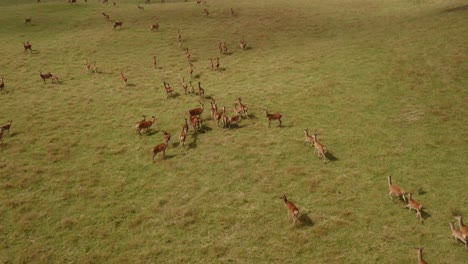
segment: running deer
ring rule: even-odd
[[[246,50],[246,44],[247,44],[245,40],[243,38],[240,40],[240,44],[239,44],[241,49],[244,50]]]
[[[183,148],[185,147],[186,138],[187,134],[187,130],[188,131],[186,127],[182,126],[182,130],[179,135],[179,139],[180,143],[179,146]]]
[[[124,86],[128,86],[127,85],[128,78],[122,73],[124,72],[120,72],[120,76],[122,81],[124,82]]]
[[[246,118],[248,118],[248,109],[246,104],[245,106],[242,102],[242,100],[239,96],[238,101],[240,109],[240,113]]]
[[[419,217],[420,221],[423,221],[421,213],[423,206],[422,204],[413,199],[412,193],[408,193],[409,195],[408,202],[406,206],[409,210],[410,213],[413,209],[416,211],[416,217]],[[407,193],[403,193],[404,196]]]
[[[165,90],[167,97],[168,98],[173,96],[173,94],[174,90],[170,87],[169,83],[163,82]]]
[[[88,73],[89,73],[91,66],[87,59],[85,61],[85,67]]]
[[[216,70],[219,70],[220,65],[219,60],[219,58],[217,58],[217,61],[215,67],[216,65]]]
[[[201,83],[199,81],[198,84],[198,89],[200,98],[203,98],[205,94],[205,90],[201,87]]]
[[[283,126],[282,125],[282,120],[281,122],[282,115],[279,113],[274,113],[270,114],[267,109],[264,109],[265,113],[265,115],[267,118],[269,122],[269,127],[271,127],[271,121],[274,120],[278,120],[279,124],[279,127]]]
[[[5,86],[4,80],[2,76],[0,79],[0,92],[3,92],[3,90]]]
[[[165,144],[168,145],[171,139],[171,136],[169,132],[165,131],[163,131]]]
[[[455,241],[459,240],[466,246],[464,247],[468,249],[467,238],[467,236],[463,234],[460,230],[455,229],[454,223],[450,222],[449,224],[452,232],[452,236],[454,237]]]
[[[462,216],[458,216],[454,217],[458,220],[458,224],[460,228],[460,232],[468,238],[468,226],[466,226],[464,225]]]
[[[3,130],[4,133],[5,131],[8,132],[9,135],[10,131],[10,130],[13,120],[8,120],[8,123],[0,128]]]
[[[157,56],[153,56],[153,66],[156,70],[157,66]]]
[[[313,142],[314,147],[317,152],[317,154],[319,158],[323,158],[325,164],[326,160],[326,153],[327,151],[325,145],[321,144],[318,140],[317,138],[317,134],[315,132],[312,136]]]
[[[298,218],[299,212],[299,210],[292,202],[288,200],[285,194],[283,192],[283,194],[280,198],[283,200],[288,211],[288,220],[289,222],[291,218],[295,227]]]
[[[135,126],[137,134],[138,133],[141,137],[141,130],[145,129],[147,133],[149,131],[151,127],[154,123],[156,119],[156,117],[154,116],[152,116],[152,119],[148,121],[145,120],[137,122]]]
[[[391,195],[395,195],[398,198],[402,198],[404,202],[406,202],[405,191],[404,189],[396,185],[392,184],[392,176],[388,176],[388,180],[389,194],[388,194],[391,200],[393,201],[393,196]]]
[[[161,158],[165,159],[165,152],[168,146],[168,144],[166,143],[162,143],[154,147],[153,148],[153,156],[152,158],[154,163],[154,159],[157,154],[161,152],[162,152],[163,157]]]
[[[313,146],[313,137],[309,134],[308,129],[307,127],[305,130],[304,128],[305,135],[305,139],[304,146],[308,145],[306,144],[309,143]]]
[[[117,29],[115,28],[119,27],[119,29],[122,29],[123,23],[124,22],[114,22],[113,29]]]
[[[32,17],[27,18],[25,20],[25,24],[30,24],[32,20]]]
[[[42,74],[42,72],[40,72],[40,76],[43,80],[44,84],[46,79],[51,79],[53,75],[49,72],[47,73]]]
[[[102,15],[108,20],[110,20],[110,16],[107,14],[103,12]]]
[[[183,77],[182,78],[182,86],[184,90],[184,94],[187,94],[188,86],[185,81]]]
[[[418,264],[427,264],[427,263],[423,258],[423,248],[416,248],[417,252],[418,262]]]
[[[191,116],[201,116],[202,112],[203,114],[204,107],[203,103],[199,102],[200,103],[200,107],[193,109],[189,110],[190,117]]]
[[[153,31],[157,31],[159,27],[159,24],[157,23],[152,25],[151,24],[150,30]]]
[[[29,50],[32,54],[32,46],[29,41],[27,41],[23,43],[24,48],[24,52],[27,52]]]

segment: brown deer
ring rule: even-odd
[[[327,151],[325,145],[321,144],[318,140],[317,138],[317,134],[315,132],[312,136],[313,142],[314,147],[317,152],[317,154],[319,158],[323,158],[325,164],[326,160],[326,153]]]
[[[280,198],[283,200],[288,211],[288,222],[291,218],[295,227],[297,221],[298,221],[299,210],[292,202],[288,200],[285,194],[283,192],[283,194]]]
[[[189,61],[191,56],[191,55],[188,48],[186,48],[186,54],[185,54],[187,61]]]
[[[60,84],[59,77],[56,75],[52,75],[51,79],[51,83]]]
[[[182,45],[182,36],[179,29],[178,30],[178,41],[179,49]]]
[[[240,45],[239,43],[241,49],[244,50],[246,50],[246,45],[247,45],[246,41],[242,38],[240,41]]]
[[[157,68],[157,56],[153,56],[153,67],[156,68]]]
[[[2,132],[8,132],[9,135],[10,131],[10,130],[13,120],[8,120],[8,123],[0,128],[4,131]]]
[[[30,24],[32,20],[32,17],[27,18],[25,20],[25,24]]]
[[[219,58],[217,58],[217,61],[215,67],[216,65],[216,70],[219,70],[220,65],[219,60]]]
[[[27,41],[23,43],[24,48],[24,52],[27,52],[29,50],[32,54],[32,45],[28,42],[30,41]]]
[[[185,123],[182,125],[183,129],[184,127],[187,132],[189,131],[189,127],[188,123],[187,118],[184,118]]]
[[[44,84],[46,79],[51,79],[53,75],[49,72],[47,73],[42,74],[42,72],[40,72],[40,76],[43,80]]]
[[[193,109],[189,110],[190,117],[191,116],[201,116],[202,112],[203,114],[204,107],[203,103],[199,102],[200,103],[200,107]]]
[[[211,103],[210,101],[211,109],[211,116],[213,119],[214,121],[214,115],[217,110],[217,106],[215,101],[212,97]]]
[[[274,113],[270,114],[267,109],[264,109],[265,113],[266,116],[269,122],[269,128],[271,125],[271,121],[274,120],[278,120],[279,124],[279,127],[283,126],[282,125],[282,120],[281,122],[282,115],[279,113]]]
[[[308,145],[306,144],[309,143],[313,146],[313,137],[309,134],[308,129],[307,127],[305,130],[304,128],[305,135],[305,139],[304,146]]]
[[[189,67],[188,72],[191,80],[192,77],[193,71],[193,70],[192,66],[194,66],[190,63],[189,62]]]
[[[98,69],[96,65],[96,62],[94,62],[93,67],[93,71],[96,75],[98,73]]]
[[[89,73],[91,66],[87,59],[85,61],[85,67],[88,73]]]
[[[211,64],[211,68],[210,68],[212,72],[214,69],[214,63],[212,58],[210,58]]]
[[[427,263],[423,258],[423,248],[416,248],[417,252],[418,264],[427,264]]]
[[[182,126],[182,130],[179,135],[179,139],[180,143],[179,146],[183,148],[185,147],[186,138],[187,134],[187,130],[188,131],[186,127]]]
[[[139,5],[137,5],[137,8],[142,11],[144,11],[144,7],[143,7]]]
[[[248,108],[246,104],[245,106],[242,102],[242,100],[239,96],[238,101],[241,115],[245,117],[246,118],[248,118]]]
[[[203,11],[206,17],[207,16],[209,15],[209,11],[205,8]]]
[[[393,196],[391,195],[394,195],[399,198],[401,197],[402,198],[404,202],[406,202],[405,191],[404,189],[396,185],[392,184],[392,176],[388,176],[388,180],[389,194],[388,194],[391,200],[393,201]]]
[[[222,41],[221,43],[220,41],[218,47],[220,54],[224,53],[223,52]]]
[[[103,0],[102,3],[105,4],[103,3],[108,4],[108,0]]]
[[[0,77],[0,92],[3,92],[3,88],[4,90],[5,85],[3,77]]]
[[[201,129],[202,123],[202,119],[198,116],[190,116],[190,119],[192,127],[194,131],[194,133],[198,133],[198,130]]]
[[[235,123],[237,126],[241,119],[240,113],[235,106],[235,110],[236,114],[233,116],[228,118],[229,126],[230,129],[231,127],[231,125]]]
[[[192,94],[194,93],[194,87],[191,80],[190,82],[189,80],[189,86],[190,90],[189,88],[189,93]]]
[[[226,42],[223,42],[223,53],[222,51],[223,55],[225,53],[227,53],[228,49]]]
[[[122,29],[123,23],[124,22],[119,21],[121,22],[114,22],[113,29],[117,29],[115,28],[119,27],[119,29]]]
[[[122,81],[124,82],[124,86],[127,86],[128,82],[128,78],[122,73],[124,72],[120,72],[120,76]]]
[[[199,81],[198,83],[198,87],[199,95],[202,99],[203,98],[205,94],[205,90],[201,87],[201,83]]]
[[[185,81],[183,77],[182,78],[182,86],[184,90],[184,94],[187,94],[188,86]]]
[[[165,144],[168,145],[171,139],[171,136],[169,132],[165,131],[163,131]]]
[[[226,113],[225,106],[223,106],[223,108],[221,116],[221,120],[223,124],[223,128],[226,128],[228,124],[228,117]]]
[[[412,193],[408,193],[409,195],[408,202],[406,206],[409,210],[410,213],[413,209],[416,211],[416,217],[419,217],[420,221],[423,221],[422,217],[421,212],[423,208],[423,205],[415,200],[413,198]],[[402,194],[405,195],[406,193]]]
[[[464,225],[462,216],[455,216],[455,217],[458,221],[459,229],[460,227],[460,232],[467,237],[468,237],[468,226],[466,226]]]
[[[157,154],[161,152],[162,152],[163,157],[161,158],[165,159],[165,152],[168,146],[168,144],[166,143],[162,143],[154,147],[153,148],[153,156],[152,158],[154,163],[154,159]]]
[[[76,4],[76,0],[69,0],[69,4]]]
[[[454,223],[450,222],[449,224],[452,232],[452,236],[454,237],[455,241],[459,240],[466,246],[464,247],[468,249],[468,245],[467,236],[466,236],[459,230],[455,229]]]
[[[169,83],[163,82],[165,90],[167,97],[168,98],[173,96],[173,94],[174,90],[170,87]]]
[[[151,127],[154,123],[156,119],[156,117],[154,116],[152,116],[152,119],[148,121],[145,120],[137,122],[135,126],[137,134],[138,133],[141,137],[141,130],[145,129],[147,133],[149,131]]]
[[[103,12],[102,15],[108,20],[110,20],[110,16],[107,14]]]
[[[153,31],[157,31],[159,28],[159,24],[157,23],[152,25],[151,24],[150,30]]]

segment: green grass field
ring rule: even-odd
[[[461,214],[468,220],[467,172],[468,166],[468,8],[464,0],[273,0],[269,1],[211,0],[200,6],[193,1],[155,1],[117,0],[117,6],[96,0],[69,5],[65,0],[1,0],[0,5],[0,75],[6,82],[0,97],[0,126],[12,119],[13,125],[0,148],[0,263],[417,263],[415,247],[424,247],[424,256],[429,263],[466,263],[468,252],[450,236],[449,221],[455,222],[454,215]],[[197,135],[190,130],[185,151],[178,147],[178,134],[188,110],[198,106],[199,97],[182,93],[181,78],[189,79],[185,48],[190,50],[194,67],[194,85],[201,81],[207,97],[211,96],[232,115],[233,105],[240,96],[248,107],[252,118],[242,120],[238,128],[224,129],[209,120],[209,99],[205,99],[204,130]],[[391,202],[388,196],[387,175],[425,206],[425,222],[421,224],[402,202]],[[336,158],[324,163],[304,141],[304,128],[318,132],[319,139]],[[283,191],[299,207],[301,223],[295,228],[287,219],[287,211],[280,197]],[[143,115],[157,115],[152,133],[137,136],[133,126]],[[172,142],[164,161],[159,154],[152,163],[152,147],[163,142],[163,129],[172,133]],[[268,125],[263,108],[283,114],[283,128]],[[55,73],[61,80],[61,84],[43,83],[38,71]],[[162,81],[169,82],[179,95],[174,98],[166,99]],[[108,13],[113,21],[124,21],[122,30],[114,30],[101,12]],[[97,64],[99,74],[87,73],[84,64],[86,59]],[[210,59],[220,57],[221,71],[210,71]],[[219,54],[218,44],[221,40],[227,42],[229,54]],[[33,53],[23,52],[24,41],[31,41]],[[122,70],[128,78],[129,86],[124,87],[119,75]],[[239,40],[244,37],[249,48],[244,51],[239,48]],[[160,26],[158,32],[150,32],[149,26],[157,21]],[[182,33],[182,48],[177,45],[177,29]],[[153,69],[152,56],[158,56],[158,69]],[[32,17],[32,25],[24,25],[26,17]],[[207,18],[203,13],[204,7],[211,13]]]

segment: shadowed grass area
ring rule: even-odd
[[[116,5],[90,0],[71,5],[63,1],[1,0],[0,39],[2,43],[0,75],[5,81],[5,88],[0,95],[1,125],[11,118],[14,123],[0,150],[0,263],[111,263],[208,262],[409,263],[416,261],[415,247],[424,247],[424,256],[429,263],[463,263],[467,252],[450,238],[449,224],[458,213],[468,218],[465,174],[468,162],[467,125],[468,72],[466,36],[468,13],[462,0],[402,1],[340,0],[208,1],[207,5],[181,1],[151,2],[118,0]],[[209,119],[209,98],[204,99],[203,127],[197,135],[190,128],[185,149],[179,148],[178,135],[188,111],[199,106],[200,97],[183,93],[181,78],[190,81],[184,48],[189,48],[194,71],[192,81],[195,88],[200,80],[207,96],[214,98],[230,117],[239,96],[248,107],[250,116],[232,129],[222,129]],[[422,225],[401,203],[388,199],[387,175],[424,205],[425,221]],[[329,160],[324,164],[310,145],[304,146],[304,128],[318,132],[319,140],[327,147]],[[284,191],[300,210],[300,224],[295,228],[287,220],[287,211],[279,197]],[[152,163],[152,147],[164,141],[163,131],[171,132],[172,139],[164,161],[160,153]],[[158,117],[150,133],[137,134],[134,127],[142,115]],[[282,114],[283,128],[274,121],[270,129],[263,108]],[[39,71],[58,75],[61,84],[42,83]],[[168,82],[179,96],[167,99],[162,82]],[[210,57],[220,59],[220,71],[210,70]],[[86,72],[85,59],[98,66],[98,73]],[[228,54],[219,54],[218,42],[227,42]],[[123,21],[123,29],[112,30],[112,21]],[[33,53],[24,52],[22,44],[31,41]],[[120,80],[120,71],[128,77],[128,87]],[[244,37],[248,50],[240,50],[239,42]],[[161,27],[152,33],[149,26],[157,22]],[[182,36],[182,48],[177,44],[178,28]],[[153,68],[153,56],[157,56],[158,66]],[[27,17],[32,17],[31,25],[24,24]],[[210,11],[209,17],[203,14],[204,7]],[[111,16],[108,22],[102,12]]]

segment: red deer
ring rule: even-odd
[[[120,30],[121,29],[123,25],[123,22],[114,22],[113,29],[116,29],[118,26]]]
[[[326,153],[327,151],[325,146],[319,142],[317,138],[317,134],[315,132],[312,136],[313,142],[314,147],[317,152],[317,154],[319,158],[323,158],[325,164],[326,160]]]
[[[159,27],[159,24],[157,23],[152,25],[151,24],[150,30],[153,31],[157,31]]]
[[[168,131],[163,131],[165,143],[167,145],[169,144],[171,137],[170,133],[166,132]]]
[[[240,114],[238,113],[240,113],[235,107],[236,113],[237,114],[232,117],[228,118],[229,124],[229,128],[231,128],[231,125],[235,123],[236,125],[240,122],[241,118]]]
[[[309,136],[308,129],[307,127],[305,130],[304,128],[305,135],[305,139],[304,146],[308,145],[306,144],[309,143],[313,146],[313,138],[310,134]]]
[[[278,120],[279,124],[280,128],[282,124],[281,117],[282,119],[282,115],[280,113],[276,113],[270,114],[267,109],[264,109],[265,113],[266,116],[269,122],[269,128],[271,124],[272,119],[273,120]]]
[[[214,70],[214,63],[212,58],[210,58],[211,64],[211,70]]]
[[[201,4],[201,0],[197,0],[196,2],[197,4]]]
[[[0,128],[3,130],[4,133],[5,131],[8,132],[9,135],[10,131],[10,130],[13,120],[8,120],[8,124],[5,125]]]
[[[152,158],[154,163],[154,159],[157,154],[161,152],[162,152],[163,158],[164,160],[165,158],[165,152],[168,146],[168,144],[166,143],[162,143],[154,147],[153,148],[153,156]]]
[[[72,4],[76,4],[76,0],[69,0],[69,3]]]
[[[217,105],[214,101],[213,99],[212,106],[212,112],[213,120],[217,122],[217,126],[219,126],[219,121],[221,120],[222,116],[222,112],[219,112],[218,109]]]
[[[182,126],[182,130],[179,135],[179,138],[180,142],[179,146],[183,148],[185,147],[186,138],[187,134],[187,130],[188,131],[186,127]]]
[[[226,42],[223,42],[223,47],[222,45],[223,48],[222,53],[227,53],[228,49],[227,44],[226,46]]]
[[[192,94],[194,93],[194,87],[191,80],[190,82],[189,80],[189,84],[190,90],[189,88],[189,93]]]
[[[88,73],[89,73],[89,71],[91,67],[91,66],[87,59],[85,61],[85,67]]]
[[[288,200],[285,194],[283,192],[283,196],[282,194],[281,198],[283,200],[288,211],[288,222],[291,218],[295,227],[298,218],[299,212],[299,210],[292,202]]]
[[[142,121],[137,122],[135,126],[136,130],[136,131],[140,136],[141,134],[141,130],[145,129],[147,133],[149,131],[154,122],[155,122],[156,118],[155,116],[152,116],[152,119],[150,121],[146,121],[145,119]]]
[[[416,248],[417,252],[418,262],[418,264],[427,264],[427,263],[423,258],[423,248]]]
[[[165,90],[167,97],[168,98],[173,96],[173,92],[174,92],[172,88],[170,87],[169,83],[163,82]]]
[[[242,100],[239,96],[238,101],[240,109],[240,113],[246,118],[248,118],[248,110],[247,106],[242,103]]]
[[[60,84],[60,82],[58,76],[54,75],[52,75],[51,80],[52,83]]]
[[[107,14],[103,12],[102,14],[108,21],[110,18],[108,14],[107,16]]]
[[[30,24],[32,20],[32,18],[30,17],[25,19],[25,24]]]
[[[451,222],[449,223],[452,233],[453,238],[454,236],[455,241],[459,240],[466,246],[464,247],[468,249],[468,245],[467,236],[466,236],[459,230],[455,229],[454,225],[455,224]]]
[[[223,106],[223,110],[221,114],[221,120],[223,124],[223,128],[226,128],[227,127],[228,119],[225,108],[225,106]]]
[[[205,93],[205,90],[201,87],[201,83],[199,82],[198,81],[198,85],[199,95],[200,97],[204,97]]]
[[[153,67],[156,68],[157,68],[157,57],[155,56],[153,56]]]
[[[29,41],[23,43],[24,48],[24,52],[27,52],[29,50],[32,54],[32,46],[29,42]]]
[[[188,48],[186,48],[186,54],[185,54],[187,61],[189,61],[191,56],[191,55]]]
[[[455,218],[458,220],[458,224],[460,228],[460,232],[467,237],[468,237],[468,226],[465,226],[463,222],[462,216],[456,216]]]
[[[388,176],[388,180],[389,194],[388,194],[391,200],[393,201],[393,196],[391,195],[394,195],[399,198],[401,197],[405,203],[406,201],[405,194],[405,190],[402,188],[396,185],[392,184],[392,176]]]
[[[423,208],[423,205],[412,198],[412,193],[409,193],[409,195],[408,202],[406,206],[409,210],[410,213],[413,209],[416,211],[416,217],[419,217],[420,221],[422,221],[422,217],[421,212]],[[402,194],[405,195],[405,194],[406,193]]]
[[[0,90],[2,93],[5,86],[4,80],[2,76],[0,79]]]
[[[202,119],[198,116],[190,116],[191,124],[193,129],[195,133],[198,133],[198,130],[201,129],[202,123]]]
[[[221,55],[223,53],[223,49],[222,42],[219,42],[219,45],[218,48]]]
[[[183,77],[182,80],[182,86],[184,90],[184,93],[187,94],[188,85],[186,83]]]
[[[51,79],[53,75],[49,72],[50,73],[46,73],[42,74],[42,72],[40,72],[40,76],[43,80],[44,84],[46,79]]]
[[[98,69],[96,65],[96,62],[94,62],[93,67],[93,71],[96,75],[98,73]]]
[[[242,38],[240,41],[240,47],[242,50],[246,50],[246,44],[247,44],[245,40]]]
[[[205,8],[203,11],[206,16],[210,15],[209,14],[209,11]]]
[[[201,113],[202,115],[204,109],[203,104],[204,103],[198,102],[200,103],[200,107],[193,109],[189,110],[190,117],[191,116],[196,116],[194,115],[201,116]]]
[[[216,65],[216,70],[219,70],[220,63],[219,62],[219,58],[217,58],[217,61],[215,67]]]
[[[214,117],[216,110],[217,112],[217,107],[216,103],[214,99],[212,99],[210,103],[211,105],[211,115],[214,121]]]
[[[189,69],[188,70],[190,78],[192,78],[193,70],[192,66],[193,66],[190,62],[189,65]]]
[[[188,123],[187,118],[184,118],[185,123],[181,126],[186,129],[187,133],[189,129],[189,127]]]
[[[137,8],[140,10],[144,11],[144,7],[143,7],[139,5],[137,5]]]
[[[124,72],[120,72],[120,76],[122,81],[124,82],[124,86],[128,86],[127,85],[128,78],[122,73]]]

